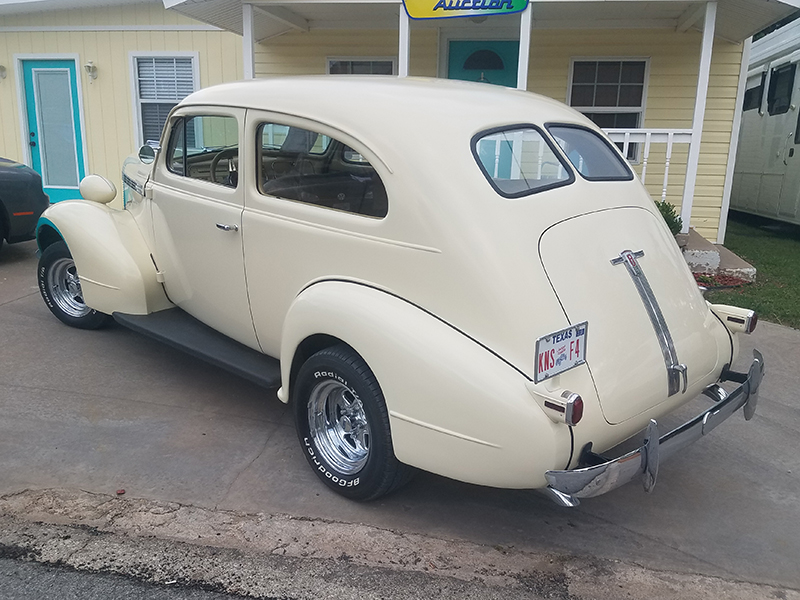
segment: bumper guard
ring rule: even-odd
[[[642,446],[616,459],[609,460],[591,452],[590,444],[583,452],[580,463],[590,465],[572,470],[550,470],[545,474],[549,485],[543,491],[559,504],[566,506],[578,506],[580,498],[595,497],[620,487],[640,475],[646,492],[651,492],[655,485],[660,461],[669,457],[708,433],[742,407],[745,419],[750,420],[755,412],[759,388],[764,372],[764,362],[761,353],[754,349],[754,359],[747,374],[724,370],[718,382],[732,381],[740,384],[732,391],[728,393],[716,383],[703,390],[703,394],[710,397],[715,403],[712,407],[668,433],[660,437],[656,420],[650,420]]]

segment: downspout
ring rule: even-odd
[[[243,56],[243,73],[244,79],[252,79],[255,77],[254,58],[254,23],[253,4],[242,3],[243,27],[243,38],[242,42]]]
[[[530,2],[520,16],[520,28],[519,51],[517,82],[517,89],[522,90],[527,90],[527,85],[529,64],[532,22],[532,6]]]
[[[740,73],[736,97],[729,152],[727,163],[722,203],[716,244],[723,244],[725,239],[735,165],[742,119],[744,94],[746,85],[752,41],[750,36],[744,43]]]
[[[692,140],[690,145],[681,211],[681,218],[683,222],[682,233],[688,233],[692,211],[692,207],[698,169],[702,132],[708,91],[717,6],[717,2],[708,2],[706,5],[696,99],[692,124]]]

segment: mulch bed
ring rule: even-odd
[[[694,273],[695,280],[697,281],[698,285],[710,290],[717,289],[725,289],[745,286],[751,284],[751,282],[735,277],[727,275],[712,275],[708,274]]]

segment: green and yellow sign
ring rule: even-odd
[[[507,14],[522,12],[528,6],[528,0],[404,0],[404,4],[409,17],[413,19],[438,19],[443,18],[466,17]]]

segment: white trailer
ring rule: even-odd
[[[800,77],[797,66],[800,59],[800,20],[796,20],[753,43],[743,105],[743,113],[731,197],[730,208],[800,225],[800,109]]]

